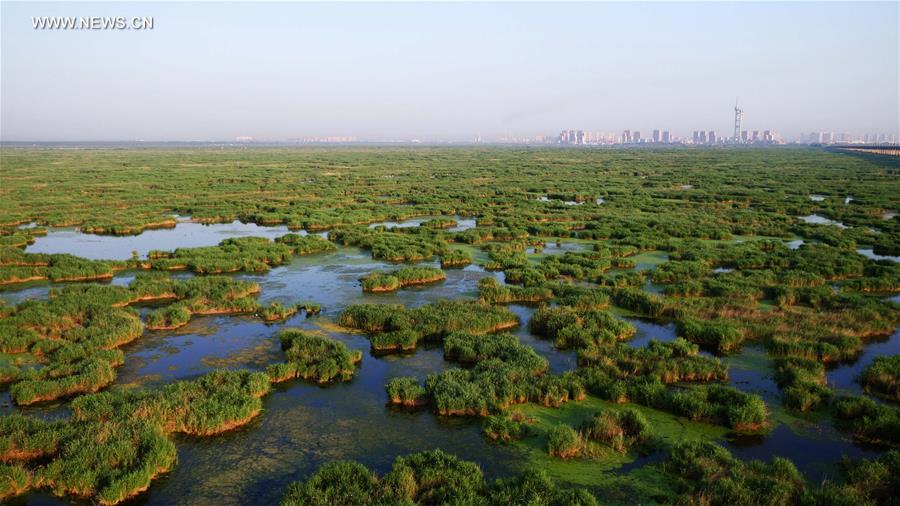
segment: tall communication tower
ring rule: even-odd
[[[741,142],[741,127],[742,122],[743,110],[739,108],[738,103],[737,98],[734,110],[735,115],[734,118],[734,136],[733,138],[735,143]]]

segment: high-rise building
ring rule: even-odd
[[[698,143],[701,144],[706,144],[707,142],[707,132],[705,131],[699,131],[699,139]]]
[[[717,135],[715,130],[710,130],[708,133],[708,137],[707,139],[709,144],[716,144],[717,142]]]
[[[576,133],[576,144],[579,145],[583,145],[585,140],[585,135],[583,130],[578,130]]]
[[[741,142],[743,143],[747,143],[749,140],[749,134],[747,130],[742,130],[741,133]]]
[[[641,141],[641,135],[640,131],[634,131],[632,134],[632,139],[633,143],[640,143]]]
[[[662,132],[662,142],[667,144],[670,143],[670,131],[666,130]]]
[[[759,130],[753,130],[751,136],[751,142],[752,142],[756,143],[760,141],[760,134]]]
[[[770,130],[765,130],[763,133],[763,138],[764,142],[768,143],[772,143],[774,140],[773,136]]]
[[[700,142],[700,136],[699,138],[700,132],[696,130],[693,132],[692,138],[693,144],[699,144]]]
[[[652,141],[653,143],[657,143],[661,142],[661,133],[659,129],[654,129],[652,132]]]
[[[576,134],[575,130],[568,130],[567,135],[568,143],[575,143],[576,141]]]
[[[625,130],[622,135],[622,143],[626,144],[630,144],[632,141],[632,135],[630,130]]]

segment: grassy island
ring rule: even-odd
[[[286,362],[269,366],[267,372],[272,381],[276,383],[298,378],[323,383],[335,381],[348,381],[352,378],[362,358],[362,353],[358,351],[352,351],[343,343],[326,337],[316,336],[294,329],[286,329],[281,331],[279,335],[286,358]]]
[[[508,310],[476,302],[456,301],[441,301],[410,310],[398,305],[367,304],[351,305],[342,312],[338,319],[339,325],[375,334],[370,337],[373,350],[379,352],[392,352],[413,350],[422,339],[440,340],[449,333],[457,331],[484,334],[515,327],[519,324],[518,318]]]
[[[882,357],[876,357],[873,362],[861,373],[860,382],[868,393],[896,402],[900,402],[900,355],[893,355]]]
[[[361,279],[362,288],[364,292],[386,292],[395,291],[403,287],[432,283],[446,279],[446,274],[440,269],[428,267],[404,267],[395,271],[391,271],[387,272],[381,271],[374,272],[362,278]]]

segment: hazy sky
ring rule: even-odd
[[[774,129],[786,136],[817,130],[897,133],[900,111],[899,3],[535,3],[459,4],[171,3],[14,3],[0,2],[0,139],[8,140],[230,140],[240,135],[272,140],[306,136],[345,135],[368,139],[470,140],[475,136],[552,134],[565,127],[609,131],[667,129],[684,136],[694,129],[714,129],[730,135],[735,97],[739,95],[747,129]],[[153,31],[109,31],[33,30],[32,16],[153,16]]]

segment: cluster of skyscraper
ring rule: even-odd
[[[771,144],[780,143],[776,134],[769,130],[762,131],[757,130],[749,131],[742,129],[744,111],[736,104],[734,110],[734,132],[732,137],[728,138],[717,135],[716,130],[694,130],[691,138],[682,140],[672,136],[668,130],[654,129],[650,138],[643,138],[640,131],[624,130],[618,139],[601,135],[593,139],[582,130],[563,130],[557,139],[560,144],[574,145],[619,143],[624,144],[686,144],[703,145],[728,144]]]
[[[330,143],[354,143],[359,142],[358,138],[354,136],[316,136],[312,137],[290,138],[286,142],[294,143],[307,144]]]
[[[845,133],[834,134],[834,132],[816,131],[800,137],[797,142],[813,144],[897,144],[897,136],[894,134],[885,134],[887,133],[856,135]]]
[[[613,144],[617,143],[616,135],[602,132],[595,132],[580,130],[563,130],[556,139],[552,139],[561,144],[582,145]]]
[[[682,139],[671,134],[669,130],[654,129],[649,137],[644,136],[640,130],[625,130],[620,134],[606,134],[602,132],[592,132],[581,130],[564,130],[554,139],[556,143],[566,145],[630,144],[684,144],[703,145],[728,144],[774,144],[780,142],[776,134],[770,130],[741,131],[736,141],[732,138],[721,136],[714,130],[695,130],[691,137]]]
[[[715,130],[704,131],[696,129],[693,133],[691,143],[701,145],[728,144],[773,144],[778,143],[777,135],[770,130],[755,130],[749,131],[745,130],[741,130],[739,136],[728,138],[719,136]]]

